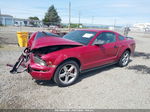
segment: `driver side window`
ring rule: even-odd
[[[116,35],[114,33],[110,32],[104,32],[102,33],[98,36],[97,37],[95,40],[96,41],[104,41],[106,43],[111,43],[116,41]]]

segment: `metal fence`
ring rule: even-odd
[[[58,31],[59,32],[69,32],[69,29],[71,31],[72,30],[79,29],[77,28],[72,28],[70,29],[66,28],[62,28],[48,27],[32,27],[18,26],[19,27],[13,26],[0,26],[0,32],[2,33],[7,32],[11,33],[12,32],[16,32],[20,31],[25,32],[30,32],[43,31],[50,32],[54,29]],[[139,33],[150,34],[150,31],[146,31],[143,29],[133,28],[129,28],[132,30],[129,32],[135,33]],[[124,32],[124,28],[116,28],[112,29],[106,28],[104,29],[112,30],[123,33]],[[103,29],[101,28],[93,28],[96,29]],[[90,30],[92,28],[93,30],[92,26],[91,28],[89,27]]]

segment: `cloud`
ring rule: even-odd
[[[134,5],[125,3],[117,3],[119,4],[115,4],[107,5],[107,7],[116,8],[129,8],[134,7]]]
[[[123,24],[139,22],[148,22],[150,17],[150,6],[149,8],[150,1],[148,0],[124,0],[126,1],[120,0],[75,0],[71,0],[71,15],[72,19],[71,19],[73,23],[78,23],[79,10],[81,14],[81,22],[91,24],[92,22],[92,15],[94,18],[94,24],[107,24],[111,25],[114,24],[114,20],[116,17],[117,23],[118,24]],[[34,1],[30,0],[26,0],[24,1],[18,0],[1,0],[0,3],[1,9],[3,14],[8,14],[14,16],[18,18],[27,18],[30,16],[37,16],[41,19],[42,19],[47,11],[48,7],[53,4],[57,10],[59,14],[62,19],[62,22],[68,23],[68,0],[58,1],[60,0],[43,0],[45,1],[39,0]]]

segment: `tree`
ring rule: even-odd
[[[70,25],[71,28],[77,28],[81,26],[82,26],[82,24],[78,24],[72,23]]]
[[[43,20],[44,25],[48,25],[46,26],[53,25],[59,25],[61,23],[61,19],[56,10],[54,6],[55,5],[53,5],[49,7],[48,11],[45,15],[44,19]]]
[[[35,20],[39,20],[39,18],[35,16],[33,17],[29,17],[28,19],[30,20],[30,24],[34,26],[37,26],[37,23],[35,23]]]
[[[30,17],[27,19],[34,20],[39,20],[39,18],[35,16],[34,17]]]

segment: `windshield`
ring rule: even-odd
[[[75,31],[73,31],[63,36],[63,38],[68,39],[73,41],[78,42],[85,45],[89,45],[88,44],[92,38],[96,35],[96,32],[89,31],[85,31],[77,30]]]
[[[52,33],[46,32],[38,32],[36,35],[35,40],[36,40],[43,37],[47,36],[60,37],[57,35]]]

